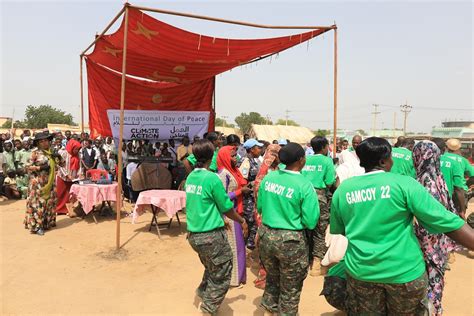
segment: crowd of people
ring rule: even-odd
[[[314,137],[306,148],[283,138],[271,143],[245,137],[243,143],[234,135],[229,135],[224,144],[216,133],[210,133],[193,144],[193,153],[184,162],[188,175],[185,186],[187,201],[186,209],[190,245],[197,253],[205,269],[202,281],[195,292],[201,300],[199,307],[203,314],[215,314],[230,287],[239,287],[247,283],[245,264],[247,254],[257,250],[260,266],[254,285],[264,290],[260,305],[265,309],[265,315],[296,315],[304,280],[308,274],[315,276],[325,275],[324,287],[321,293],[332,306],[351,315],[441,315],[445,272],[454,259],[454,252],[465,247],[474,251],[473,217],[466,219],[466,204],[472,193],[474,170],[472,163],[461,155],[461,143],[455,139],[447,140],[437,139],[418,141],[400,136],[393,148],[386,139],[371,137],[364,140],[357,134],[350,143],[344,140],[331,147],[326,137]]]
[[[101,170],[108,181],[116,180],[118,168],[122,168],[126,181],[130,180],[141,160],[155,158],[156,163],[170,171],[174,189],[185,189],[188,238],[191,247],[197,252],[206,272],[195,293],[201,299],[200,310],[203,314],[215,314],[230,287],[243,287],[247,282],[247,255],[258,253],[260,269],[253,285],[264,290],[261,302],[266,314],[296,315],[303,283],[308,273],[312,276],[326,276],[322,294],[332,306],[350,314],[422,314],[428,310],[431,315],[441,315],[444,274],[454,259],[454,252],[464,247],[474,251],[473,217],[466,218],[466,205],[471,196],[474,172],[472,162],[461,155],[461,142],[456,139],[436,139],[419,141],[401,136],[393,146],[383,138],[354,136],[351,141],[342,139],[331,145],[325,137],[315,136],[305,147],[285,139],[269,142],[251,138],[246,134],[242,140],[236,135],[225,136],[216,132],[205,133],[202,140],[198,137],[152,143],[147,140],[124,141],[121,154],[122,166],[117,166],[118,148],[111,137],[91,139],[88,134],[38,132],[34,136],[26,129],[19,139],[13,139],[9,133],[0,137],[0,195],[7,199],[26,199],[25,227],[33,234],[42,235],[56,224],[56,214],[71,214],[69,204],[69,189],[75,181],[87,179],[93,170]]]

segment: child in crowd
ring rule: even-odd
[[[5,196],[9,199],[19,199],[21,198],[21,194],[18,190],[16,182],[15,177],[16,174],[14,170],[11,169],[7,171],[7,176],[4,181],[3,186],[3,190],[5,194]]]
[[[29,180],[28,176],[23,169],[19,168],[21,169],[17,169],[15,179],[18,191],[21,193],[21,198],[26,200],[27,196],[27,195]]]

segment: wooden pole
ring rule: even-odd
[[[119,133],[118,156],[118,179],[116,209],[116,249],[118,250],[120,247],[120,224],[122,204],[122,182],[123,172],[122,154],[123,140],[124,118],[125,93],[126,73],[126,61],[127,49],[128,27],[128,4],[124,5],[125,10],[125,14],[124,21],[125,25],[124,34],[123,51],[121,88],[120,111],[120,129]]]
[[[337,27],[335,25],[329,26],[278,26],[264,25],[240,21],[217,18],[212,17],[193,14],[179,12],[159,9],[152,8],[140,6],[130,5],[130,7],[140,10],[172,15],[199,19],[218,22],[232,24],[240,25],[258,28],[275,29],[325,29],[329,30],[334,29]]]
[[[337,136],[337,80],[338,64],[337,60],[338,56],[337,47],[337,28],[338,27],[334,28],[334,106],[333,110],[334,120],[334,127],[333,143],[334,147],[333,154],[333,158],[336,158]]]
[[[393,121],[393,131],[392,135],[393,133],[392,137],[395,139],[396,123],[396,112],[394,112]]]
[[[81,133],[84,133],[84,116],[83,97],[83,57],[81,54],[80,59],[80,90],[81,88],[80,95],[80,101],[81,119]]]
[[[127,2],[122,9],[119,12],[113,19],[106,27],[103,31],[102,33],[95,37],[95,39],[80,55],[82,56],[99,40],[110,28],[124,12],[126,7],[129,7],[129,5]]]

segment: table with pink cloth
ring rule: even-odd
[[[172,219],[177,213],[179,211],[185,208],[186,204],[186,194],[184,191],[170,190],[147,190],[140,193],[135,206],[132,217],[132,223],[135,223],[136,219],[145,212],[145,209],[147,205],[153,206],[161,210],[166,214],[168,218]]]
[[[81,204],[84,212],[87,214],[93,210],[95,205],[99,204],[106,201],[116,201],[117,197],[117,183],[113,182],[112,184],[73,184],[70,190],[70,194],[74,195]]]

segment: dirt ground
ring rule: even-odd
[[[115,218],[97,216],[99,223],[95,224],[91,216],[83,220],[59,216],[57,226],[42,237],[30,234],[22,225],[25,201],[9,201],[0,203],[1,255],[1,286],[0,294],[1,314],[74,314],[78,315],[127,314],[195,315],[197,303],[194,292],[201,278],[203,270],[198,258],[186,241],[185,214],[181,215],[182,223],[181,228],[174,220],[171,229],[162,231],[162,241],[157,236],[156,231],[148,232],[151,215],[147,213],[139,218],[136,224],[131,224],[131,217],[123,217],[121,223],[122,248],[119,252],[115,252]],[[447,272],[444,299],[445,315],[474,315],[474,260],[463,254],[457,254],[455,263],[451,265],[452,270]],[[248,284],[240,289],[231,289],[219,311],[219,315],[262,315],[263,311],[258,307],[262,292],[254,287],[255,270],[248,269]],[[319,296],[322,286],[323,277],[308,277],[304,284],[300,305],[300,315],[343,315],[326,303],[325,299]],[[167,219],[161,214],[160,223]],[[470,204],[470,210],[474,212],[474,204]]]

